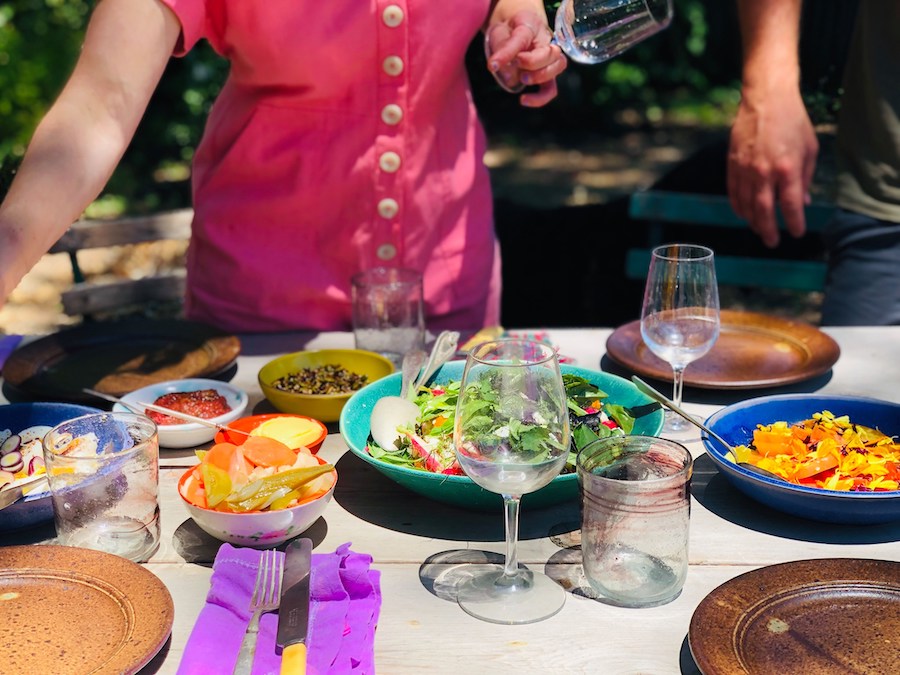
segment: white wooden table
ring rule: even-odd
[[[532,512],[523,499],[519,552],[519,561],[574,586],[561,613],[540,623],[522,626],[500,626],[481,622],[465,614],[451,599],[446,587],[460,561],[477,559],[480,551],[504,553],[502,513],[470,512],[443,506],[400,488],[347,451],[338,433],[331,433],[319,453],[337,466],[339,481],[335,496],[325,515],[307,533],[320,553],[351,541],[355,550],[371,554],[382,577],[383,602],[374,649],[379,673],[650,673],[657,675],[697,672],[686,643],[689,623],[696,605],[721,582],[761,566],[806,558],[857,557],[900,561],[900,523],[857,528],[796,519],[759,506],[731,488],[705,456],[698,439],[687,443],[696,458],[693,481],[689,573],[683,593],[668,605],[647,609],[623,609],[579,595],[580,555],[576,547],[579,514],[577,503]],[[218,542],[201,531],[189,517],[176,492],[177,477],[195,461],[191,451],[161,451],[161,487],[162,547],[146,566],[165,582],[176,604],[172,639],[145,672],[175,673],[194,621],[204,603]],[[766,391],[733,392],[685,389],[685,408],[704,417],[730,402],[768,393],[809,392],[867,396],[900,402],[900,327],[828,329],[843,351],[831,374],[803,383]],[[250,393],[250,412],[272,412],[257,386],[256,373],[273,355],[307,348],[353,346],[350,334],[326,333],[311,337],[279,335],[245,337],[233,383]],[[609,329],[569,329],[549,331],[551,340],[581,366],[626,374],[603,357]],[[40,542],[41,530],[20,534],[3,543]]]

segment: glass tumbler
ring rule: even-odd
[[[412,269],[379,267],[361,272],[353,276],[351,282],[352,322],[356,348],[379,353],[392,361],[399,370],[404,355],[409,351],[422,348],[425,335],[422,274]]]
[[[679,595],[687,576],[692,457],[685,447],[676,442],[654,437],[628,435],[607,437],[590,443],[578,453],[577,470],[582,500],[582,549],[584,573],[591,587],[611,604],[629,607],[647,607],[667,603]]]
[[[146,416],[130,413],[113,412],[87,415],[64,422],[48,432],[43,441],[45,461],[54,511],[58,543],[98,550],[119,555],[135,562],[145,562],[157,549],[161,537],[158,498],[158,438],[156,424]]]

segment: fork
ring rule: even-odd
[[[259,627],[259,620],[262,613],[277,610],[279,606],[281,593],[283,570],[283,557],[279,556],[276,550],[264,550],[261,556],[253,592],[250,601],[251,619],[246,630],[234,670],[234,675],[250,675],[254,658]]]

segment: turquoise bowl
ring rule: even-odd
[[[343,409],[339,424],[341,435],[352,453],[392,480],[415,493],[450,505],[477,510],[494,510],[503,506],[500,495],[484,490],[465,475],[444,475],[388,464],[372,457],[366,450],[370,432],[370,415],[375,404],[381,397],[400,394],[401,374],[394,373],[368,385],[353,394]],[[638,391],[632,383],[614,375],[563,364],[560,370],[585,378],[608,394],[608,401],[630,407],[653,403],[651,399]],[[540,508],[579,500],[577,473],[559,475],[545,487],[522,497],[522,508]],[[657,436],[662,428],[664,413],[659,409],[636,420],[633,433],[637,435]],[[465,361],[452,361],[442,366],[430,380],[430,384],[439,384],[461,379]]]

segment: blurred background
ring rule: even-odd
[[[628,219],[627,200],[633,192],[651,187],[710,194],[725,194],[724,170],[728,128],[739,100],[740,38],[733,0],[676,0],[673,26],[609,63],[587,66],[572,63],[559,81],[560,95],[549,107],[533,110],[519,107],[516,97],[500,90],[486,70],[480,39],[469,50],[468,64],[477,104],[489,138],[488,163],[495,192],[497,230],[504,250],[504,324],[508,326],[613,326],[638,316],[641,284],[623,281],[624,250],[646,237],[645,224]],[[94,219],[190,207],[190,163],[208,111],[226,75],[228,65],[203,42],[183,59],[172,59],[129,150],[105,190],[85,215]],[[0,5],[0,196],[4,195],[38,120],[59,92],[76,59],[93,2],[85,0],[14,0]],[[816,199],[828,200],[831,128],[839,105],[841,69],[858,0],[819,0],[805,3],[801,49],[804,93],[823,145],[816,181]],[[46,332],[75,320],[60,313],[59,293],[73,282],[66,254],[46,255],[0,310],[0,329],[10,332]],[[81,265],[90,278],[145,275],[183,264],[184,242],[164,242],[90,252]],[[738,288],[723,290],[723,306],[763,308],[817,321],[817,294],[762,293]],[[674,234],[725,250],[764,249],[748,231],[712,236],[687,227]],[[812,258],[823,255],[818,241],[811,237],[789,244]],[[177,313],[178,307],[150,308],[146,312]],[[546,2],[551,19],[558,2]]]

